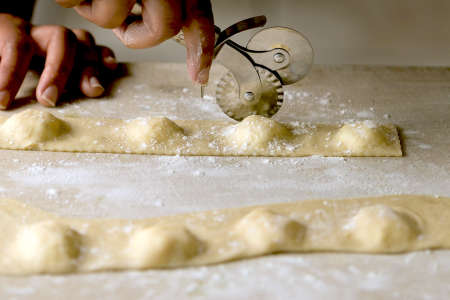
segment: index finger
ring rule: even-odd
[[[212,62],[215,42],[215,36],[214,21],[211,3],[209,0],[186,0],[186,10],[185,8],[186,17],[182,28],[184,35],[187,51],[187,60],[188,70],[192,80],[201,84],[205,84],[208,82],[210,66]]]
[[[19,41],[14,41],[3,46],[0,53],[0,109],[6,109],[10,103],[15,97],[26,75],[33,53],[32,43],[27,39]]]

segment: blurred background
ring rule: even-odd
[[[315,62],[321,64],[372,64],[395,65],[450,65],[450,0],[444,0],[314,0],[212,0],[216,24],[223,28],[235,22],[248,17],[264,14],[268,17],[269,26],[281,25],[291,27],[304,33],[311,41],[316,53]],[[73,10],[59,7],[54,0],[37,0],[33,20],[34,24],[59,24],[74,28],[83,28],[93,32],[98,43],[110,46],[115,52],[120,61],[183,61],[185,57],[184,49],[170,40],[155,48],[142,50],[130,50],[123,46],[115,37],[111,31],[99,28],[78,16]]]

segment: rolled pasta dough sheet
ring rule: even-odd
[[[0,199],[0,230],[2,234],[0,241],[0,274],[21,274],[87,272],[106,270],[116,270],[183,267],[212,264],[281,252],[303,252],[326,251],[375,253],[395,253],[426,249],[450,248],[450,198],[414,195],[395,195],[391,196],[335,200],[316,200],[209,211],[147,219],[85,219],[63,218],[13,200]]]
[[[260,116],[251,116],[238,123],[222,121],[192,120],[170,120],[164,117],[142,118],[131,120],[73,117],[58,117],[46,111],[26,110],[0,119],[0,149],[52,151],[126,153],[164,155],[204,155],[227,156],[287,156],[291,157],[315,155],[330,156],[402,156],[402,151],[396,127],[392,125],[381,125],[370,121],[366,121],[336,125],[314,124],[295,122],[285,124]]]

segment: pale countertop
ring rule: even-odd
[[[304,81],[286,89],[285,104],[275,119],[282,121],[309,121],[319,123],[333,123],[350,119],[372,119],[396,124],[400,129],[405,156],[401,158],[328,158],[319,157],[287,158],[164,157],[137,155],[55,153],[47,152],[0,151],[0,196],[18,199],[58,214],[87,217],[139,218],[202,210],[319,198],[338,198],[395,194],[426,194],[450,196],[450,68],[426,68],[347,66],[316,66]],[[174,270],[162,270],[88,274],[61,276],[0,277],[0,299],[7,299],[212,299],[290,299],[294,298],[309,299],[446,299],[450,293],[450,251],[427,251],[398,255],[302,254],[278,255],[212,266]],[[126,118],[159,115],[180,119],[226,119],[210,96],[201,101],[198,87],[193,87],[187,78],[184,65],[178,64],[142,63],[129,65],[129,75],[114,84],[109,96],[101,99],[80,100],[48,110],[57,114]],[[22,90],[21,97],[29,96],[34,81],[31,75]],[[30,104],[2,114],[10,114],[20,109],[38,106]]]

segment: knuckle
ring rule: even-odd
[[[32,55],[34,49],[34,45],[30,37],[26,35],[21,34],[12,39],[6,43],[5,44],[4,49],[10,51],[10,53],[16,53],[19,55]]]
[[[68,29],[62,26],[56,25],[51,25],[51,29],[53,33],[53,35],[60,39],[61,38],[65,38],[68,34]]]
[[[98,25],[98,26],[109,29],[115,28],[121,25],[123,23],[121,22],[112,20],[108,20],[99,19],[92,21]]]
[[[137,0],[122,0],[118,1],[116,0],[114,1],[104,1],[95,6],[96,7],[92,6],[90,15],[91,21],[102,27],[112,29],[119,27],[131,17],[136,17],[137,15],[133,14],[131,11],[136,1]],[[137,1],[140,2],[145,2],[143,1]]]
[[[21,27],[25,26],[29,23],[27,22],[21,18],[10,14],[0,14],[0,22],[9,23],[13,24],[14,26]]]
[[[82,36],[85,37],[90,33],[86,30],[81,28],[76,28],[71,30],[78,36]]]
[[[64,26],[54,25],[52,27],[53,34],[56,39],[61,41],[65,44],[70,47],[74,47],[77,43],[78,40],[74,32],[73,32]]]
[[[181,28],[182,27],[177,24],[170,24],[166,25],[162,25],[153,27],[150,33],[151,36],[154,41],[161,42],[174,36],[178,33]]]
[[[107,14],[101,11],[94,11],[93,15],[88,18],[90,21],[96,24],[101,27],[110,29],[118,27],[124,22],[128,15],[128,11],[117,10],[113,10],[115,11],[111,11]]]
[[[70,34],[70,30],[67,28],[63,26],[57,25],[51,25],[51,29],[52,29],[54,35],[65,38],[66,37]]]

